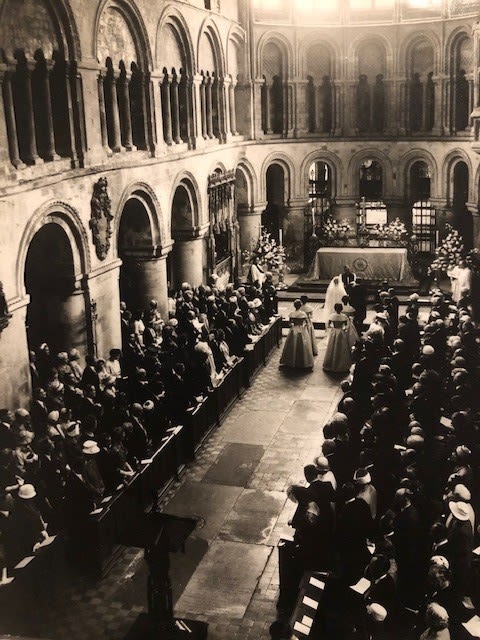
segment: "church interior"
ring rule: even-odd
[[[0,243],[0,636],[57,640],[87,636],[93,640],[208,638],[212,640],[437,640],[480,638],[480,496],[480,331],[480,2],[465,0],[0,0],[0,207],[3,223]]]

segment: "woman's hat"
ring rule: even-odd
[[[100,450],[98,446],[96,441],[91,440],[87,440],[83,443],[82,452],[85,454],[90,455],[94,454],[99,453]]]
[[[453,516],[457,519],[461,521],[468,521],[469,517],[468,505],[464,502],[458,501],[459,502],[453,501],[449,501],[448,505],[451,512]]]
[[[330,469],[329,463],[327,458],[324,456],[318,456],[314,461],[316,467],[319,473],[319,474],[323,474],[329,471]]]
[[[59,420],[60,414],[58,410],[54,410],[49,413],[47,418],[49,422],[54,424],[58,422]]]
[[[461,501],[467,503],[471,501],[471,493],[469,489],[463,484],[458,484],[454,487],[453,491],[454,495]]]
[[[379,622],[383,622],[387,616],[387,610],[383,606],[378,603],[373,602],[367,606],[367,611],[374,621]]]
[[[80,427],[79,422],[75,421],[71,421],[68,425],[65,430],[66,435],[70,437],[76,437],[80,436]]]
[[[445,569],[449,569],[449,561],[443,556],[439,555],[435,555],[430,558],[430,564],[435,566],[444,567]]]
[[[33,498],[37,495],[34,486],[31,484],[24,484],[18,488],[18,497],[25,500]]]
[[[365,469],[363,468],[355,471],[354,478],[353,477],[355,484],[360,485],[366,485],[370,483],[371,483],[371,476],[369,472]]]

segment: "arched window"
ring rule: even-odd
[[[306,87],[307,123],[307,130],[310,134],[315,132],[320,133],[331,134],[333,127],[333,87],[331,79],[331,58],[329,50],[323,44],[315,44],[308,49],[307,54],[307,83]]]
[[[270,42],[264,46],[262,61],[262,67],[264,80],[264,84],[262,90],[262,123],[264,134],[281,134],[287,129],[287,121],[284,79],[284,63],[281,49],[276,43]]]
[[[358,132],[362,134],[370,131],[383,132],[386,125],[386,92],[384,82],[384,76],[386,68],[386,57],[385,48],[378,42],[367,41],[360,45],[358,51],[358,67],[359,77],[356,89],[355,101],[356,107],[356,125]]]
[[[433,79],[433,75],[434,53],[433,48],[428,41],[423,40],[414,44],[410,50],[409,67],[410,77],[408,83],[408,128],[410,132],[429,131],[433,129],[435,117],[435,87]]]
[[[467,130],[470,126],[470,114],[472,110],[472,82],[471,78],[473,59],[473,49],[472,40],[467,34],[463,34],[457,38],[452,47],[451,60],[451,115],[450,124],[451,130],[455,133],[461,132]]]
[[[262,224],[273,237],[278,241],[279,239],[279,231],[283,224],[283,220],[285,204],[285,171],[282,165],[273,162],[268,168],[266,174],[266,195],[267,205],[265,210],[262,214]]]
[[[307,227],[317,235],[321,228],[326,217],[330,214],[332,190],[331,173],[329,165],[322,161],[317,161],[312,163],[309,169],[309,207],[304,214],[306,215],[305,226],[307,232]]]
[[[416,236],[418,252],[427,253],[433,253],[436,245],[436,217],[435,210],[430,201],[430,186],[431,180],[430,169],[427,163],[423,161],[417,161],[410,167],[410,200],[412,204],[412,236]]]

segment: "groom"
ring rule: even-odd
[[[355,279],[350,287],[350,291],[349,295],[350,299],[350,303],[355,310],[353,322],[358,334],[361,335],[363,328],[363,323],[366,317],[367,305],[367,291],[365,286],[362,282],[360,278],[355,278]]]
[[[347,294],[350,295],[352,287],[356,280],[356,274],[351,271],[349,265],[345,265],[343,269],[343,273],[341,274],[341,278],[345,289]]]

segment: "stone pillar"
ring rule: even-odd
[[[99,105],[99,118],[101,135],[102,141],[102,145],[107,155],[111,155],[112,151],[108,143],[108,136],[106,115],[105,98],[105,89],[104,85],[105,81],[105,77],[100,73],[97,78],[97,82]]]
[[[0,334],[0,375],[2,382],[0,386],[0,406],[15,409],[19,407],[28,408],[31,400],[31,381],[29,367],[29,353],[25,325],[27,308],[29,301],[29,296],[9,302],[9,311],[12,315],[6,328]],[[10,283],[6,282],[6,290],[8,291]]]
[[[436,76],[432,78],[434,85],[434,121],[433,125],[432,134],[437,135],[443,135],[444,131],[443,120],[443,113],[445,106],[442,101],[443,84],[444,82],[443,77],[439,76]]]
[[[205,100],[203,81],[203,75],[197,74],[192,79],[192,90],[191,99],[192,97],[191,114],[189,117],[193,118],[192,127],[192,141],[196,149],[197,148],[204,146],[204,124],[203,119]]]
[[[165,152],[166,148],[163,136],[163,119],[162,106],[161,83],[161,77],[152,75],[149,82],[147,82],[148,93],[147,93],[150,106],[150,113],[152,114],[151,123],[151,134],[153,149],[152,149],[154,157],[159,157]]]
[[[180,132],[180,119],[179,96],[179,88],[177,76],[176,74],[173,74],[171,86],[171,105],[172,127],[172,133],[173,141],[177,144],[183,143]]]
[[[218,116],[219,138],[221,142],[225,142],[230,133],[230,113],[228,103],[228,91],[229,79],[224,77],[217,77],[217,102]]]
[[[239,204],[236,213],[239,226],[240,240],[240,251],[250,251],[256,247],[260,235],[261,227],[261,217],[267,203],[265,203],[255,205]]]
[[[254,117],[252,131],[253,136],[257,139],[261,139],[264,137],[263,120],[263,112],[264,108],[263,99],[263,95],[265,80],[264,78],[256,78],[253,84],[253,99]]]
[[[85,289],[78,283],[76,289],[67,297],[61,301],[57,310],[59,323],[61,326],[62,336],[64,340],[63,350],[68,350],[68,348],[76,348],[82,353],[87,353],[92,347],[91,341],[88,338],[87,328],[89,324],[89,320],[86,307],[87,293]]]
[[[168,299],[167,280],[166,257],[168,252],[163,252],[161,256],[153,255],[141,255],[137,252],[132,251],[131,255],[127,252],[123,257],[123,261],[128,267],[129,273],[135,285],[135,290],[131,292],[131,297],[130,304],[139,309],[146,309],[149,305],[149,301],[153,299],[157,300],[159,309],[164,317],[168,317]]]
[[[206,87],[206,78],[202,76],[202,80],[199,86],[200,92],[200,108],[201,126],[200,130],[201,130],[202,137],[205,141],[208,137],[207,128],[207,110]]]
[[[10,74],[6,69],[6,65],[0,64],[0,98],[3,96],[3,100],[0,99],[0,158],[0,162],[5,163],[10,162],[16,169],[25,166],[20,158],[14,108]],[[3,108],[3,115],[1,112]]]
[[[480,213],[477,204],[475,211],[471,211],[472,215],[473,227],[473,248],[480,249]]]
[[[230,125],[230,131],[233,136],[238,135],[236,117],[236,85],[237,85],[236,81],[232,80],[228,88],[229,94],[229,103]]]
[[[171,78],[166,72],[161,86],[162,105],[163,125],[163,135],[165,143],[169,146],[173,144],[172,128],[171,99],[170,92]]]
[[[37,53],[35,57],[37,62],[34,70],[32,73],[32,80],[36,89],[35,96],[38,101],[36,108],[37,113],[36,120],[36,141],[43,140],[44,147],[41,151],[44,160],[51,161],[60,157],[56,154],[55,147],[55,142],[50,85],[50,79],[51,65],[48,65],[42,54]],[[39,127],[43,130],[38,131]]]
[[[212,78],[207,76],[205,89],[206,115],[206,128],[207,138],[214,139],[213,122],[213,114],[212,109],[213,105],[212,94]]]
[[[128,151],[135,149],[132,139],[132,129],[130,105],[129,84],[129,79],[122,63],[119,77],[117,81],[117,90],[119,102],[119,111],[121,131],[121,139],[123,147]]]
[[[271,113],[271,88],[268,83],[266,78],[264,82],[263,97],[263,103],[264,127],[264,134],[272,134]]]
[[[119,306],[120,302],[119,279],[121,261],[117,259],[88,274],[85,286],[88,292],[87,301],[91,333],[91,341],[95,343],[97,357],[107,357],[111,348],[122,348]]]
[[[291,201],[287,208],[287,214],[284,220],[279,220],[279,227],[283,229],[283,242],[288,256],[287,263],[291,271],[295,273],[301,273],[305,268],[305,238],[304,223],[305,211],[308,201],[303,200],[301,201]]]
[[[334,80],[332,84],[332,135],[338,137],[343,135],[345,124],[345,116],[346,84],[344,80]]]
[[[201,236],[188,238],[184,237],[175,240],[172,251],[172,258],[173,284],[174,288],[179,288],[183,282],[188,282],[195,287],[203,283],[203,269],[205,257],[205,237],[203,233]]]
[[[31,83],[31,69],[26,60],[18,59],[14,79],[14,102],[16,105],[21,102],[25,115],[23,124],[25,128],[24,132],[20,132],[17,126],[17,133],[22,134],[23,144],[19,144],[21,157],[27,164],[32,165],[42,162],[38,156],[35,131],[34,111],[33,107]]]
[[[105,95],[109,97],[106,105],[107,121],[107,129],[108,127],[108,123],[110,123],[109,145],[112,151],[116,153],[122,151],[121,141],[120,118],[119,114],[116,81],[112,66],[110,66],[104,80]]]

